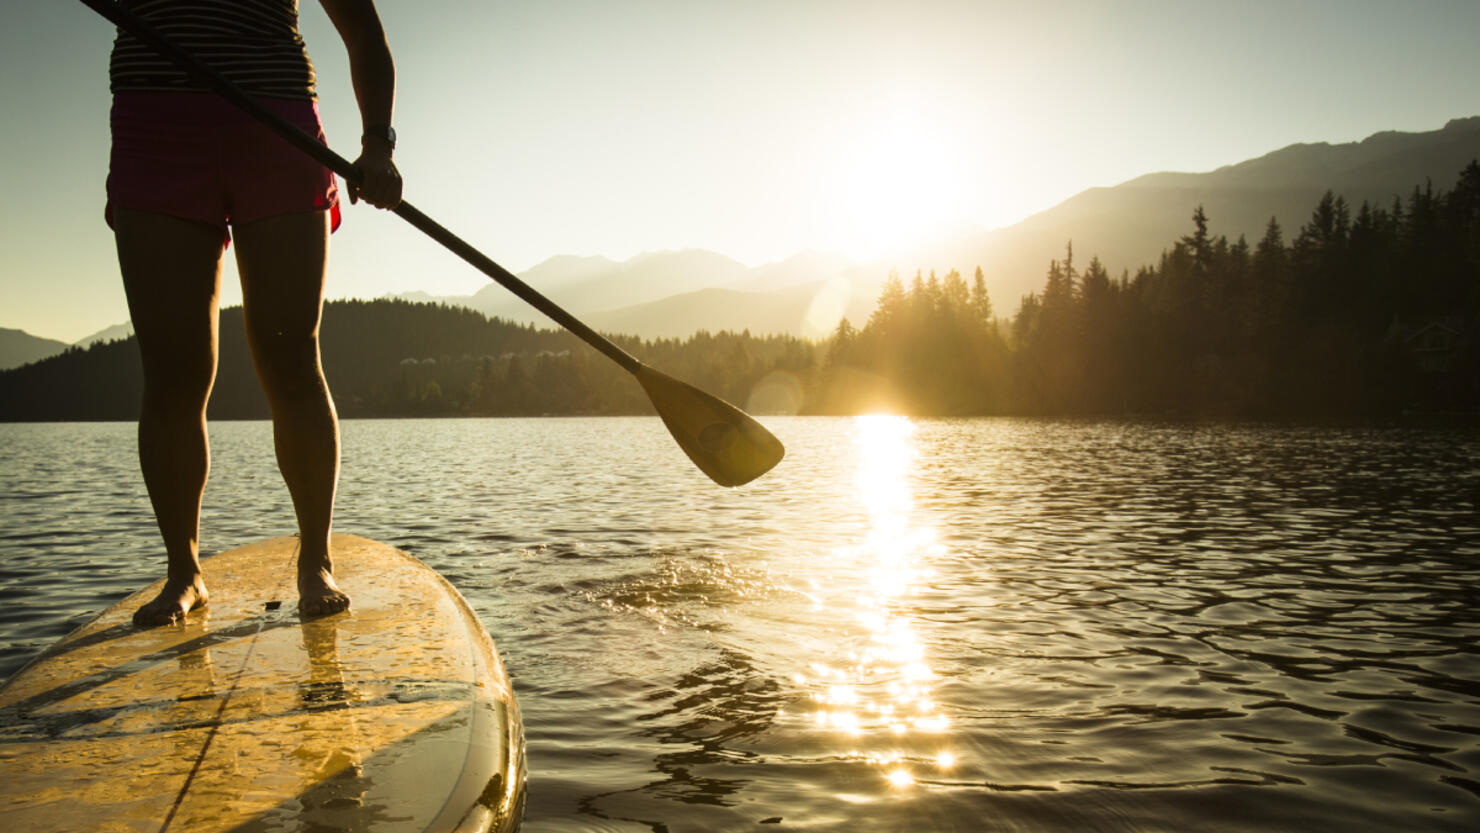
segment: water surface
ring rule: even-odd
[[[1473,429],[1343,428],[1010,420],[770,419],[790,454],[775,472],[740,491],[715,488],[689,466],[655,419],[349,421],[337,527],[405,548],[447,575],[477,608],[514,676],[531,748],[527,831],[833,829],[1004,831],[1471,831],[1480,826],[1480,432]],[[0,425],[0,677],[114,601],[155,577],[162,564],[136,465],[130,424]],[[204,547],[211,550],[293,531],[291,508],[271,461],[269,425],[230,421],[213,425],[214,470],[204,518]]]

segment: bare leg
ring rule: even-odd
[[[329,543],[339,466],[339,437],[336,411],[321,369],[318,337],[328,248],[328,216],[323,211],[269,217],[236,227],[237,260],[242,280],[247,335],[256,370],[272,411],[277,460],[295,506],[301,541],[297,576],[301,614],[315,616],[348,609],[349,599],[334,582]]]
[[[209,470],[209,451],[204,414],[216,371],[217,314],[223,231],[208,224],[162,215],[114,208],[114,227],[120,267],[141,354],[144,376],[144,388],[138,435],[141,468],[167,552],[167,575],[164,590],[134,614],[135,624],[148,627],[182,619],[189,611],[206,604],[208,596],[199,565],[199,521],[202,497]]]

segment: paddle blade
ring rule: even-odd
[[[747,483],[774,467],[785,456],[782,443],[750,416],[726,402],[687,384],[642,365],[634,374],[645,390],[668,429],[685,453],[707,475],[721,486],[734,487]]]

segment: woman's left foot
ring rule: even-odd
[[[333,578],[331,568],[327,566],[318,567],[306,566],[301,563],[297,582],[300,596],[299,609],[300,615],[313,617],[327,615],[344,611],[350,608],[350,599],[338,586]]]

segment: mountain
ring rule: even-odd
[[[620,263],[603,258],[555,257],[520,276],[537,289],[601,329],[648,337],[678,337],[703,329],[744,329],[816,337],[837,326],[823,321],[834,307],[858,326],[866,321],[883,280],[895,268],[907,282],[917,269],[943,274],[955,268],[968,278],[981,266],[998,315],[1012,315],[1023,295],[1040,290],[1051,259],[1062,260],[1071,241],[1079,268],[1097,256],[1114,276],[1157,262],[1163,250],[1192,229],[1191,214],[1203,205],[1213,234],[1258,242],[1272,216],[1278,219],[1287,242],[1294,239],[1327,189],[1343,197],[1354,211],[1364,200],[1387,208],[1410,195],[1416,183],[1431,182],[1438,190],[1452,187],[1464,166],[1480,156],[1480,116],[1452,120],[1440,130],[1414,133],[1386,131],[1357,142],[1295,144],[1255,158],[1202,173],[1154,172],[1114,186],[1092,188],[1010,227],[958,235],[882,262],[855,266],[837,255],[809,253],[751,269],[718,254],[694,250],[645,255]],[[545,323],[541,315],[492,284],[469,298],[437,298],[517,321]]]
[[[546,292],[564,288],[576,283],[598,279],[605,275],[621,270],[624,265],[602,256],[585,256],[557,255],[546,260],[519,275],[522,280]]]
[[[591,314],[587,322],[602,332],[640,334],[643,338],[684,338],[698,331],[723,331],[797,335],[819,339],[829,335],[843,316],[857,322],[866,321],[876,303],[879,284],[836,276],[830,280],[813,282],[766,291],[746,291],[727,288],[712,288],[671,296],[657,301]]]
[[[827,312],[835,307],[855,320],[868,318],[884,276],[870,269],[854,276],[858,268],[851,260],[833,253],[805,252],[784,260],[749,268],[727,257],[701,250],[643,254],[621,263],[603,257],[555,256],[516,276],[600,330],[649,338],[685,337],[697,331],[745,330],[761,333],[824,335],[837,326],[837,316]],[[391,297],[405,301],[462,306],[518,323],[550,324],[544,316],[497,284],[490,284],[471,296],[433,296],[421,291],[400,292]],[[854,283],[864,288],[853,292]]]
[[[129,321],[103,329],[74,343],[74,346],[85,348],[95,343],[102,343],[129,338],[135,333],[131,321]]]
[[[792,287],[797,285],[822,281],[840,275],[856,265],[846,257],[834,253],[820,252],[803,252],[783,261],[765,264],[749,270],[743,278],[726,288],[749,292],[761,292]]]
[[[0,328],[0,370],[18,367],[60,353],[70,345],[64,342],[35,336],[18,329]]]
[[[966,275],[980,264],[999,312],[1010,313],[1024,294],[1039,290],[1051,259],[1064,259],[1066,244],[1072,240],[1077,265],[1082,266],[1097,255],[1113,275],[1156,262],[1169,243],[1192,231],[1191,215],[1199,204],[1205,208],[1212,234],[1258,242],[1272,216],[1278,219],[1287,241],[1293,239],[1327,189],[1343,197],[1354,212],[1364,200],[1385,207],[1409,197],[1415,184],[1430,181],[1438,190],[1452,187],[1465,165],[1480,156],[1480,116],[1453,120],[1439,130],[1419,133],[1379,132],[1359,142],[1298,144],[1206,173],[1154,173],[1111,187],[1092,188],[1012,226],[958,239],[942,247],[915,253],[915,263],[900,262],[901,271],[959,268]]]
[[[744,265],[725,256],[702,250],[686,250],[642,254],[621,263],[599,257],[581,258],[562,256],[548,260],[521,274],[520,278],[561,306],[579,316],[594,312],[647,302],[702,288],[725,285],[741,278],[747,272]],[[548,324],[547,318],[494,282],[460,303],[485,314],[521,323]],[[452,304],[452,299],[438,299]]]
[[[749,268],[725,256],[702,250],[642,254],[622,263],[602,257],[555,256],[516,276],[601,331],[651,338],[685,337],[695,332],[728,330],[821,337],[835,329],[840,314],[860,323],[870,314],[887,271],[860,267],[841,254],[805,251],[784,260]],[[405,301],[463,306],[510,321],[548,326],[548,319],[495,283],[470,296],[433,296],[421,291],[408,291],[390,296]]]

